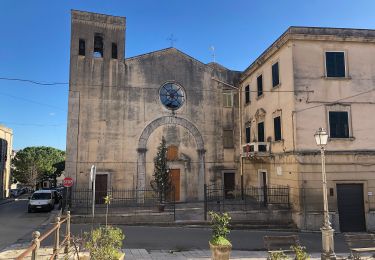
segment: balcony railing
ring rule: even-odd
[[[252,142],[250,143],[244,144],[242,147],[242,157],[247,157],[250,155],[258,154],[261,155],[266,155],[270,151],[268,142]]]

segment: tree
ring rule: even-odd
[[[65,152],[61,150],[51,147],[46,147],[43,146],[39,147],[27,147],[17,152],[15,156],[12,161],[12,175],[16,180],[20,182],[34,187],[40,182],[44,180],[53,178],[54,180],[61,175],[62,171],[61,167],[64,165],[65,156]]]
[[[151,186],[156,193],[157,191],[159,198],[159,202],[162,203],[166,198],[171,189],[172,186],[170,177],[169,173],[169,169],[167,165],[167,159],[166,155],[167,153],[166,142],[163,136],[161,143],[158,147],[158,151],[157,154],[154,159],[154,171],[153,175],[155,179],[150,182]]]

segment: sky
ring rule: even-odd
[[[119,0],[66,0],[62,1],[40,0],[0,0],[0,124],[13,129],[13,149],[18,150],[30,146],[50,146],[65,150],[67,121],[69,70],[70,24],[70,11],[73,9],[127,17],[125,51],[126,58],[169,47],[171,43],[169,39],[173,33],[174,47],[205,63],[213,61],[212,52],[209,46],[214,46],[216,61],[228,68],[241,71],[247,67],[275,40],[290,26],[313,26],[375,29],[375,1],[320,0],[298,1],[261,0],[257,1],[247,0]],[[19,79],[48,83],[64,83],[55,85],[40,85],[25,81],[4,80],[4,78]]]

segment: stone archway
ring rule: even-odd
[[[198,188],[198,198],[203,201],[204,194],[203,185],[205,182],[205,154],[204,143],[203,138],[196,126],[186,119],[173,116],[165,116],[156,119],[147,125],[144,129],[139,139],[137,151],[138,152],[137,165],[137,189],[141,190],[145,190],[146,165],[146,161],[147,143],[150,136],[154,130],[161,126],[171,124],[178,125],[183,127],[187,129],[193,136],[195,140],[197,147],[197,151],[199,160],[199,164],[198,183],[202,183],[202,188]],[[140,197],[143,197],[140,193]]]

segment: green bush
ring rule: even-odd
[[[296,246],[291,246],[291,248],[295,253],[295,260],[306,260],[310,258],[310,257],[306,251],[306,248],[302,246],[298,245],[294,245]]]
[[[285,253],[281,251],[276,251],[278,252],[271,252],[268,258],[266,259],[271,260],[283,260],[288,258],[286,254]]]
[[[115,227],[108,226],[104,227],[100,227],[91,231],[90,233],[85,233],[85,241],[86,239],[85,247],[90,253],[91,259],[96,260],[104,260],[102,259],[111,260],[117,260],[121,255],[122,242],[125,237],[121,229]]]
[[[211,218],[212,233],[212,237],[210,241],[211,244],[216,245],[231,245],[230,241],[227,239],[227,235],[230,233],[229,224],[231,218],[228,213],[224,213],[220,214],[210,211],[209,214]]]

